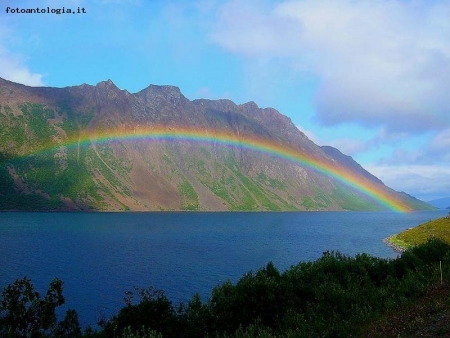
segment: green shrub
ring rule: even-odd
[[[203,302],[197,293],[187,304],[173,305],[163,292],[154,288],[140,289],[127,293],[125,306],[115,316],[102,322],[100,332],[86,330],[84,337],[260,337],[346,337],[361,336],[366,326],[388,311],[393,311],[422,297],[440,278],[439,262],[446,266],[450,265],[450,246],[439,240],[433,239],[424,244],[409,250],[396,259],[382,259],[363,254],[351,257],[330,250],[313,262],[302,262],[281,273],[271,262],[256,272],[248,272],[235,284],[227,281],[213,289],[209,298]],[[74,312],[68,313],[65,320],[57,324],[53,310],[60,303],[57,292],[52,293],[48,303],[47,312],[36,311],[33,293],[28,293],[27,283],[18,285],[3,294],[15,295],[26,294],[29,305],[18,312],[30,311],[46,318],[40,322],[45,331],[50,328],[56,333],[77,332],[77,318]],[[0,333],[23,332],[17,329],[22,321],[12,318],[9,313],[17,312],[13,306],[2,307]],[[7,304],[12,304],[11,299],[19,299],[9,296]],[[60,284],[56,283],[54,289],[59,291]]]
[[[146,289],[135,289],[135,292],[127,292],[126,303],[127,305],[119,311],[118,315],[103,323],[102,325],[107,336],[113,336],[117,333],[122,334],[130,330],[140,329],[143,327],[159,332],[164,336],[173,336],[178,326],[177,324],[178,320],[171,302],[165,295],[163,291],[154,289],[152,286]],[[137,295],[140,299],[139,303],[133,305],[132,300]]]
[[[51,282],[45,297],[41,297],[39,293],[35,291],[30,279],[25,277],[7,286],[3,291],[1,296],[0,317],[0,337],[59,337],[77,337],[81,336],[81,330],[78,321],[78,317],[75,311],[68,310],[64,319],[60,322],[57,321],[56,308],[64,304],[64,298],[62,294],[63,281],[55,279]]]

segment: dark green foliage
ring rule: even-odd
[[[437,262],[445,259],[445,256],[449,254],[449,249],[448,251],[449,244],[448,244],[440,239],[436,238],[432,238],[423,244],[412,248],[411,250],[407,251],[415,255],[420,259],[426,262]]]
[[[165,336],[173,336],[178,325],[178,319],[171,302],[162,291],[151,288],[145,289],[137,289],[133,292],[127,292],[125,300],[127,305],[119,311],[118,315],[112,318],[108,322],[102,323],[103,329],[103,333],[108,337],[112,337],[118,334],[123,334],[126,330],[134,332],[144,327],[160,332]],[[132,301],[135,295],[136,292],[140,299],[139,303],[133,305]]]
[[[27,122],[26,126],[32,130],[34,135],[26,141],[27,142],[37,146],[45,144],[52,141],[52,137],[55,133],[54,129],[48,124],[47,120],[53,118],[54,118],[54,112],[48,108],[44,108],[41,104],[26,103],[21,105],[20,108]]]
[[[180,329],[184,331],[186,337],[203,337],[207,335],[213,319],[209,308],[206,304],[201,301],[200,295],[195,294],[185,307],[184,303],[179,307]]]
[[[78,315],[75,310],[67,310],[66,315],[62,321],[58,323],[54,331],[56,337],[81,337],[81,328],[78,319]]]
[[[15,117],[11,112],[7,115],[0,115],[0,210],[61,210],[67,207],[61,200],[61,196],[70,197],[74,201],[89,197],[93,203],[101,200],[98,190],[86,165],[86,148],[68,147],[59,147],[55,140],[57,134],[55,129],[49,121],[55,118],[55,111],[40,104],[26,103],[19,106],[22,114]],[[25,189],[21,190],[15,183],[10,170],[14,171],[18,180],[24,183]],[[78,135],[79,127],[73,122],[72,130],[67,130],[68,135]],[[82,117],[85,124],[93,114],[87,114]],[[71,111],[66,110],[66,114],[73,117]],[[69,120],[65,119],[63,124]]]
[[[3,290],[2,295],[0,311],[0,337],[76,337],[81,336],[81,331],[76,312],[72,310],[67,311],[66,315],[63,321],[57,322],[56,308],[64,304],[64,298],[62,294],[63,281],[55,279],[51,282],[45,297],[41,298],[39,294],[34,288],[29,278],[25,278],[17,280]]]
[[[95,198],[99,198],[96,186],[92,179],[92,176],[88,170],[84,160],[79,161],[76,149],[67,149],[66,167],[61,168],[55,160],[53,151],[43,152],[20,159],[16,159],[13,163],[19,175],[24,178],[28,186],[32,191],[41,189],[50,195],[50,201],[46,200],[42,197],[43,201],[48,201],[43,205],[39,204],[34,206],[34,210],[64,207],[58,198],[62,195],[72,198],[84,197],[89,195]],[[81,149],[79,157],[83,160],[86,155],[85,149]],[[26,199],[26,195],[18,195],[22,199]],[[24,210],[24,207],[19,208]]]
[[[22,116],[14,117],[12,112],[5,116],[0,114],[0,151],[9,153],[9,158],[15,156],[21,148],[26,140],[26,135],[24,126],[25,124],[24,117]]]
[[[292,267],[281,274],[272,263],[254,273],[246,273],[235,285],[228,281],[214,288],[210,297],[204,303],[197,294],[187,305],[181,304],[177,309],[160,293],[155,293],[135,305],[130,304],[108,323],[109,327],[129,327],[137,329],[143,326],[161,332],[164,336],[189,337],[213,336],[224,337],[264,337],[281,336],[304,337],[318,336],[327,337],[342,337],[361,336],[362,327],[390,309],[394,309],[423,295],[430,285],[439,280],[439,260],[450,264],[450,246],[438,240],[433,240],[423,245],[408,251],[395,260],[379,259],[365,254],[350,257],[334,252],[325,252],[316,262],[304,262]],[[170,323],[170,329],[166,326]]]
[[[76,117],[73,111],[69,102],[65,101],[62,101],[57,104],[61,113],[65,113],[67,117],[63,121],[61,125],[61,127],[66,133],[70,140],[72,138],[79,133],[80,127],[78,123],[77,122]]]
[[[335,252],[326,251],[317,261],[300,263],[281,273],[272,263],[257,271],[247,273],[235,284],[228,281],[213,289],[210,297],[204,301],[197,294],[186,304],[173,305],[163,292],[153,288],[141,289],[126,293],[125,305],[116,316],[102,322],[100,331],[85,330],[84,337],[164,337],[353,337],[366,336],[366,330],[372,330],[370,325],[386,313],[413,303],[425,295],[440,279],[439,262],[448,267],[450,263],[450,246],[439,240],[433,239],[426,243],[409,250],[396,259],[382,259],[363,254],[351,257]],[[54,291],[49,293],[46,299],[47,307],[43,306],[36,312],[36,294],[28,288],[27,279],[23,283],[5,289],[10,305],[2,307],[0,332],[12,332],[10,327],[19,327],[21,331],[35,329],[31,327],[24,328],[18,324],[25,318],[35,318],[37,313],[46,319],[39,322],[41,326],[59,336],[77,336],[79,332],[76,313],[69,311],[63,321],[57,324],[53,308],[62,302],[59,297],[60,283],[52,284]],[[18,299],[17,294],[25,296],[26,307],[11,306],[21,303],[10,299]],[[20,321],[8,313],[28,313],[32,313]],[[450,276],[447,268],[444,272],[444,280],[448,280]]]
[[[282,307],[284,303],[284,291],[282,287],[281,276],[279,272],[271,262],[266,267],[258,271],[254,275],[252,272],[248,273],[241,278],[235,287],[228,283],[214,289],[210,301],[211,310],[215,318],[220,318],[215,323],[216,330],[232,333],[240,326],[246,327],[251,324],[257,319],[269,326],[273,326],[278,320],[280,315],[283,311]]]

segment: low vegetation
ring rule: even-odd
[[[0,312],[0,336],[11,337],[252,337],[404,337],[422,333],[450,334],[450,328],[439,318],[450,318],[449,287],[445,282],[450,279],[450,245],[439,239],[432,239],[408,250],[396,259],[382,259],[363,254],[351,257],[335,252],[326,252],[317,261],[300,263],[281,273],[272,263],[255,272],[247,272],[235,285],[228,281],[214,288],[206,301],[196,294],[187,304],[173,304],[162,291],[153,288],[137,289],[125,293],[125,305],[115,316],[100,322],[97,329],[88,328],[81,334],[75,311],[69,310],[62,321],[58,321],[54,309],[65,301],[62,296],[62,282],[57,280],[51,284],[46,296],[42,299],[33,289],[29,280],[25,279],[17,281],[3,290]]]
[[[183,177],[182,176],[182,181],[178,185],[178,189],[181,199],[181,205],[180,209],[183,210],[198,210],[199,208],[198,194],[197,193],[193,187],[189,182],[188,180]]]
[[[396,235],[390,237],[390,242],[400,248],[406,249],[418,245],[422,244],[426,242],[431,238],[438,238],[447,243],[450,244],[450,217],[444,217],[438,219],[432,220],[413,228],[408,229]]]
[[[445,242],[450,244],[450,217],[444,217],[439,219],[431,220],[421,225],[403,232],[398,235],[397,238],[410,245],[418,245],[426,242],[430,238],[434,237],[439,238]]]

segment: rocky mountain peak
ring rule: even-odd
[[[237,105],[229,100],[187,100],[178,87],[151,85],[135,94],[119,89],[111,80],[103,81],[94,86],[86,85],[61,88],[40,87],[34,88],[0,80],[0,197],[0,210],[242,210],[381,210],[383,206],[361,193],[299,161],[280,160],[276,153],[254,151],[249,148],[222,144],[220,135],[225,132],[238,139],[260,142],[261,148],[268,144],[301,152],[303,157],[316,159],[318,163],[329,163],[333,160],[337,166],[377,185],[380,189],[414,207],[425,208],[419,202],[390,190],[350,158],[333,149],[319,147],[298,130],[289,118],[272,108],[260,108],[253,102]],[[159,128],[171,130],[175,135],[180,131],[180,138],[157,141],[118,139],[113,142],[100,142],[101,136],[118,130],[125,135]],[[192,128],[212,141],[199,142],[182,138],[185,128]],[[76,147],[68,147],[73,137],[89,137],[90,142],[79,142]],[[52,145],[51,151],[34,154],[40,145]]]
[[[158,85],[149,85],[148,87],[135,94],[139,96],[144,96],[149,99],[162,98],[166,100],[174,100],[185,99],[181,92],[179,88],[175,86],[165,85],[160,86]]]
[[[248,112],[254,112],[259,109],[259,106],[253,101],[249,101],[249,102],[239,105],[240,108]]]
[[[257,119],[269,121],[274,122],[280,124],[292,124],[291,119],[286,116],[282,114],[274,108],[261,108],[253,101],[251,101],[246,103],[239,105],[239,109],[246,115]]]
[[[215,100],[203,99],[198,99],[193,101],[194,104],[208,110],[227,112],[236,111],[236,110],[238,106],[232,101],[228,99],[219,99]]]
[[[104,89],[110,91],[120,91],[120,89],[114,84],[112,80],[108,79],[107,81],[103,81],[99,82],[96,86],[96,88],[100,89]]]

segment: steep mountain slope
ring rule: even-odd
[[[347,167],[363,176],[372,181],[382,184],[382,183],[378,178],[367,171],[350,156],[344,154],[337,149],[333,147],[329,146],[322,146],[321,148],[325,153],[336,161],[343,164]]]
[[[85,85],[63,88],[32,88],[0,79],[0,209],[5,210],[382,210],[394,206],[401,210],[431,207],[404,194],[396,193],[353,161],[333,148],[321,148],[308,139],[288,118],[272,108],[261,109],[254,102],[238,105],[228,100],[187,100],[176,87],[152,85],[134,94],[118,89],[110,79],[93,86]]]

